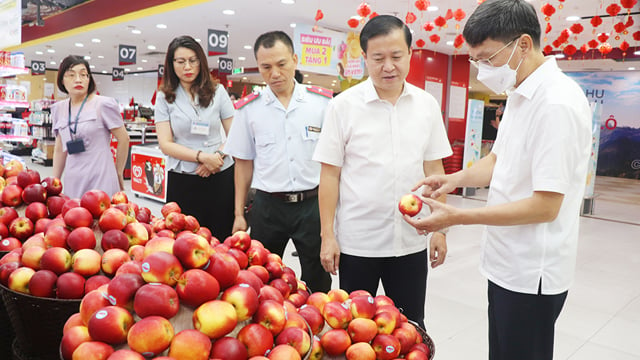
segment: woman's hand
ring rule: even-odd
[[[205,178],[210,176],[212,173],[204,164],[200,164],[196,169],[195,173],[197,175]]]
[[[219,172],[221,168],[224,164],[224,156],[217,152],[212,154],[203,152],[200,155],[201,166],[205,166],[209,170],[210,174],[214,174]]]

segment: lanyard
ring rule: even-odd
[[[71,99],[69,99],[69,107],[68,122],[68,126],[72,134],[75,135],[77,131],[79,116],[82,110],[89,95],[87,95],[83,100],[79,109],[75,117],[75,120],[73,130],[71,127]]]

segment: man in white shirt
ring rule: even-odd
[[[565,301],[574,273],[578,240],[579,210],[584,191],[591,146],[591,111],[583,90],[559,70],[554,57],[545,58],[540,49],[540,27],[535,9],[524,0],[489,0],[478,6],[467,22],[463,34],[469,46],[470,61],[479,68],[478,79],[498,94],[506,91],[509,95],[492,152],[471,167],[451,175],[429,177],[417,185],[424,185],[424,197],[436,197],[457,187],[490,186],[487,207],[477,209],[458,209],[424,198],[432,211],[430,217],[416,220],[405,217],[406,221],[423,231],[436,231],[440,228],[460,224],[485,224],[480,270],[488,279],[489,327],[489,359],[549,360],[553,358],[554,326]]]
[[[430,242],[430,255],[427,251],[428,238],[419,234],[403,221],[397,206],[399,200],[417,180],[427,175],[444,173],[441,159],[452,153],[437,102],[430,94],[404,81],[409,71],[411,32],[397,17],[382,15],[374,18],[365,25],[359,37],[369,75],[369,79],[343,92],[331,101],[327,109],[323,128],[313,159],[322,163],[319,192],[322,243],[321,257],[324,270],[335,274],[339,268],[340,288],[350,291],[358,289],[366,290],[375,296],[380,280],[387,295],[402,309],[407,317],[423,326],[427,275],[429,254],[434,268],[442,263],[446,255],[446,241],[444,231],[433,234]]]

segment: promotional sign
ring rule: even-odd
[[[124,80],[124,68],[115,68],[115,66],[112,70],[112,81],[120,81]]]
[[[43,61],[32,61],[31,64],[31,74],[34,75],[44,75],[46,71],[46,63]]]
[[[0,38],[0,50],[10,46],[21,44],[22,14],[22,1],[14,0],[5,0],[0,2],[0,24],[2,24],[2,35]]]
[[[164,202],[166,198],[166,157],[157,149],[152,149],[147,147],[133,146],[131,150],[131,186],[133,193],[154,199],[160,200]]]
[[[137,52],[136,50],[136,46],[128,45],[124,45],[120,44],[119,47],[118,53],[119,65],[129,65],[136,64],[136,56]]]
[[[158,74],[158,78],[159,80],[163,78],[164,74],[164,65],[158,65],[158,71],[157,69]]]
[[[465,141],[463,159],[463,169],[469,168],[480,159],[482,140],[482,133],[484,110],[484,101],[472,99],[468,101],[467,118],[465,136]],[[466,196],[474,195],[475,188],[463,188],[463,195]]]
[[[232,73],[233,69],[233,59],[229,58],[224,58],[220,57],[219,60],[218,67],[219,73],[230,74]]]
[[[360,78],[364,77],[364,63],[361,57],[358,34],[350,33],[349,40],[347,34],[309,25],[299,25],[294,29],[294,36],[293,40],[294,44],[295,52],[299,60],[299,64],[298,69],[302,71],[308,71],[336,76]]]
[[[211,56],[227,54],[228,48],[228,33],[227,31],[208,29],[208,39],[207,43],[208,55]]]

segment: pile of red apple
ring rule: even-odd
[[[46,182],[44,200],[34,201],[24,194],[29,187],[40,183],[38,172],[20,169],[14,180],[8,177],[1,197],[4,203],[6,187],[16,185],[19,198],[28,203],[23,217],[18,216],[21,204],[0,208],[0,222],[8,228],[8,234],[3,233],[0,224],[0,251],[10,251],[0,261],[0,283],[15,291],[37,296],[81,300],[79,313],[70,317],[64,327],[60,350],[64,359],[222,359],[226,360],[328,358],[365,359],[428,359],[430,351],[417,331],[385,295],[373,296],[363,291],[348,293],[340,289],[310,294],[305,285],[278,255],[271,253],[245,232],[239,232],[220,242],[192,216],[183,214],[176,203],[164,204],[161,217],[152,216],[150,210],[128,201],[125,193],[117,193],[111,198],[103,191],[91,190],[78,199],[69,199],[60,193],[61,185],[57,178]],[[27,211],[32,204],[41,204],[39,212]],[[32,177],[33,182],[26,184],[24,177]],[[17,227],[18,218],[25,224]]]

